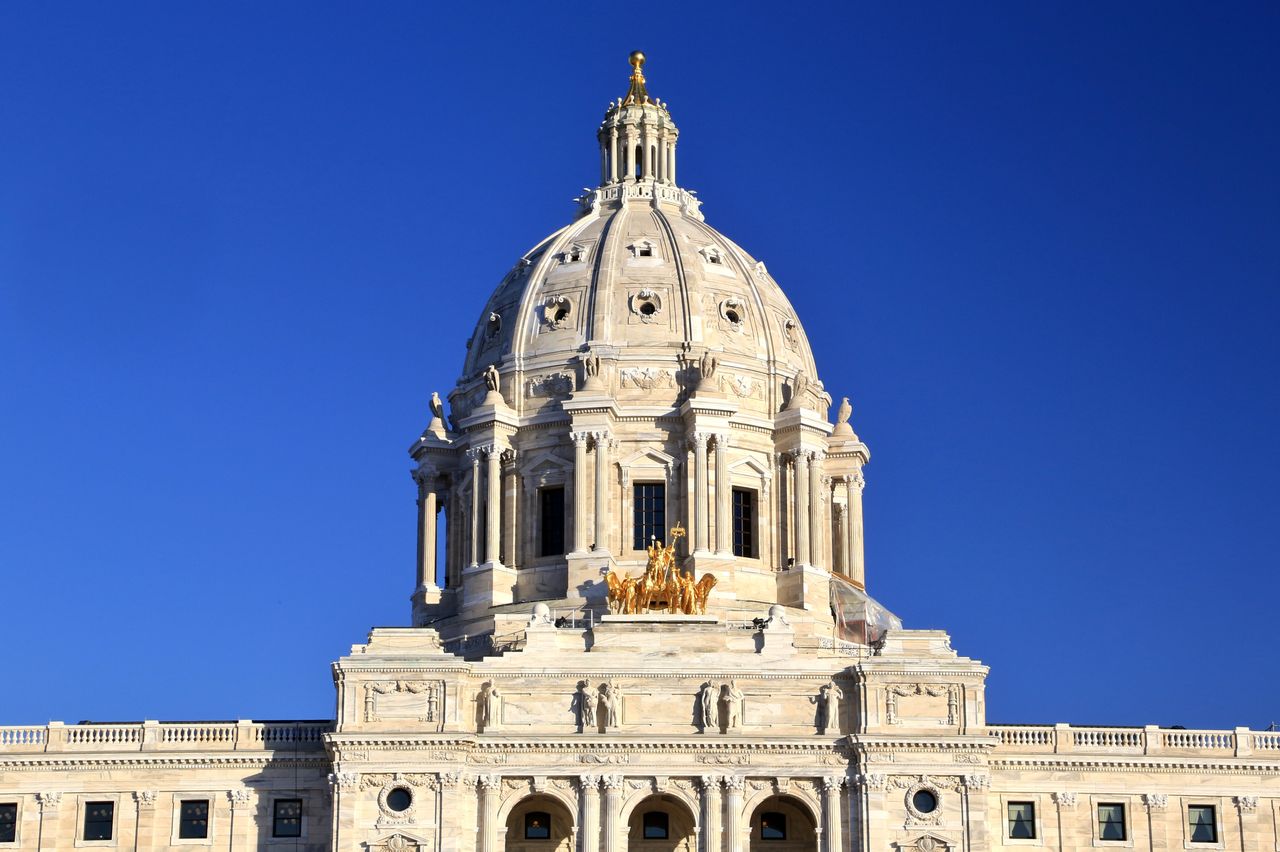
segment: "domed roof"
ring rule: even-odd
[[[707,350],[728,369],[719,376],[720,390],[747,408],[769,415],[783,407],[796,387],[810,395],[805,407],[823,411],[829,403],[816,380],[816,367],[805,333],[791,304],[763,264],[705,222],[696,196],[674,184],[676,128],[664,103],[650,98],[633,54],[634,71],[628,95],[611,104],[598,133],[601,146],[601,186],[582,195],[577,220],[543,240],[518,260],[490,297],[469,343],[462,374],[451,399],[456,416],[464,419],[486,394],[482,375],[491,364],[499,370],[504,400],[519,414],[530,414],[582,387],[582,364],[588,354],[605,357],[617,368],[609,383],[616,396],[630,390],[645,390],[650,404],[673,402],[699,381],[693,365]]]

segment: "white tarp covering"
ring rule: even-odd
[[[870,645],[878,642],[887,629],[901,629],[902,623],[900,619],[852,583],[837,575],[832,575],[830,586],[830,597],[838,638],[862,644]]]

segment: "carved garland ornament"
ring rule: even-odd
[[[435,722],[439,720],[440,700],[443,689],[442,682],[413,682],[398,680],[393,682],[377,683],[365,683],[364,688],[364,721],[369,722],[382,721],[379,711],[379,696],[424,695],[422,712],[416,717],[418,721]],[[396,714],[393,718],[404,718],[403,714]]]

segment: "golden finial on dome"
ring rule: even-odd
[[[649,99],[642,70],[646,57],[642,51],[636,50],[629,55],[629,62],[633,69],[630,79],[630,85],[628,93],[623,101],[623,105],[640,104],[648,103]]]

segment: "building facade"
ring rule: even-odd
[[[765,266],[704,222],[699,199],[676,183],[678,131],[666,104],[649,95],[637,53],[627,93],[610,105],[598,130],[600,184],[580,197],[577,218],[521,256],[484,305],[448,404],[433,394],[431,423],[410,449],[418,494],[417,569],[409,627],[377,629],[333,665],[337,716],[322,721],[95,724],[0,727],[0,849],[449,850],[453,852],[670,852],[1081,849],[1086,848],[1280,850],[1280,732],[987,725],[984,665],[955,651],[942,631],[906,629],[867,593],[862,520],[863,472],[871,453],[852,429],[847,398],[833,407],[799,318]]]

